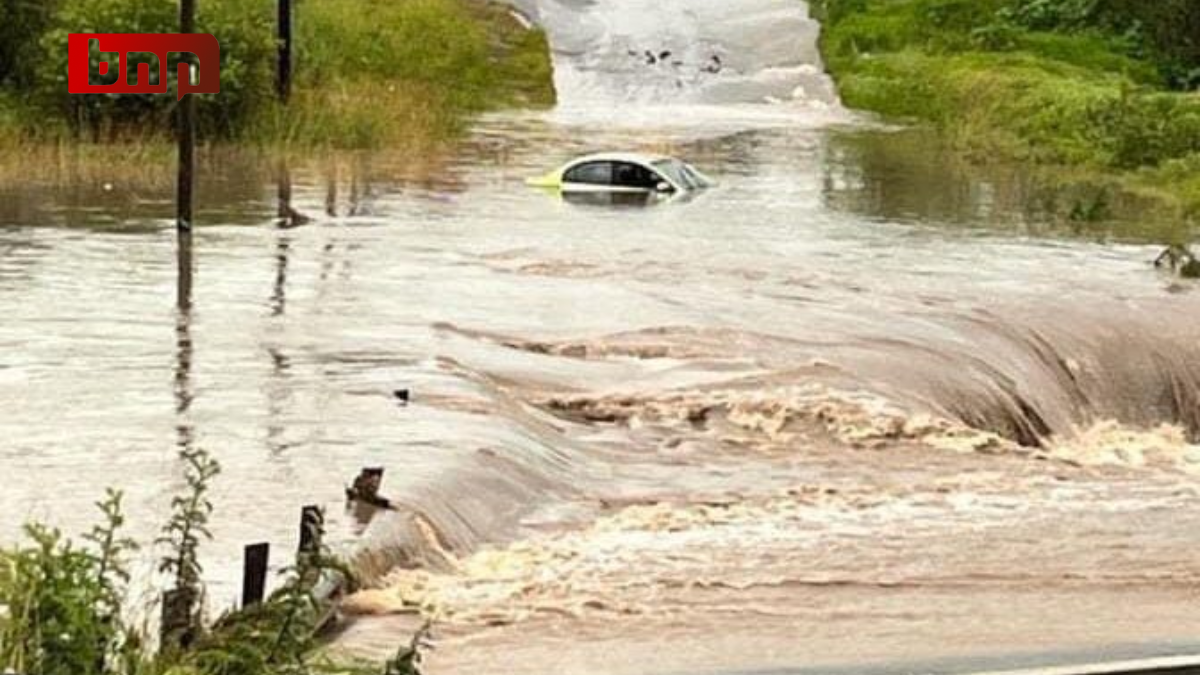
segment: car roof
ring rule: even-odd
[[[576,158],[564,165],[564,167],[570,167],[581,163],[593,161],[612,161],[627,162],[648,165],[660,161],[674,159],[668,156],[634,152],[603,152],[586,155]]]

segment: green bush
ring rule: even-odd
[[[1189,90],[1200,86],[1200,4],[1192,0],[1075,0],[1014,0],[1000,13],[1002,18],[1034,30],[1068,32],[1099,30],[1117,38],[1128,52],[1155,61],[1164,80],[1174,88]]]
[[[548,103],[553,101],[548,47],[542,32],[522,29],[504,8],[477,0],[317,0],[295,3],[296,55],[293,104],[283,109],[276,100],[276,0],[203,0],[198,3],[198,31],[215,34],[221,45],[221,93],[196,95],[201,137],[325,144],[356,147],[408,137],[392,129],[396,119],[414,122],[419,133],[449,133],[464,113],[516,103]],[[0,101],[21,101],[0,117],[10,130],[15,122],[32,137],[59,138],[67,128],[82,131],[95,140],[166,135],[177,104],[175,97],[137,94],[70,95],[67,91],[67,34],[73,32],[177,32],[178,0],[0,0]],[[136,72],[136,63],[154,60],[147,54],[130,61],[126,69]],[[168,64],[168,76],[174,81],[176,59]],[[101,54],[93,49],[93,73]],[[387,94],[384,101],[371,100],[379,91]],[[151,68],[152,81],[157,82],[158,68]],[[116,74],[95,79],[110,82]]]
[[[57,0],[0,0],[0,85],[17,88],[32,87],[35,81],[35,69],[41,58],[39,39],[50,25],[57,7]]]
[[[1122,168],[1156,166],[1164,161],[1183,158],[1200,151],[1200,96],[1183,96],[1159,93],[1133,93],[1124,91],[1096,107],[1089,121],[1093,140],[1108,155],[1110,165]]]
[[[979,157],[1004,157],[1122,168],[1150,167],[1200,151],[1200,96],[1161,92],[1166,84],[1155,61],[1139,57],[1129,37],[1101,28],[1113,3],[1099,0],[822,0],[817,11],[827,19],[822,48],[847,104],[888,115],[929,120],[945,130],[956,145]]]
[[[75,547],[56,530],[37,525],[29,525],[25,530],[33,545],[0,552],[0,605],[5,611],[0,616],[0,669],[30,675],[88,675],[104,673],[111,664],[121,662],[130,649],[137,649],[137,642],[122,626],[120,588],[128,578],[124,568],[124,555],[133,545],[119,534],[123,521],[120,493],[110,492],[108,498],[99,504],[106,520],[88,536],[95,546],[90,550]]]
[[[1045,30],[1078,29],[1095,23],[1100,5],[1100,0],[1019,0],[1003,10],[1004,14],[1022,25],[1037,30]]]
[[[124,523],[120,493],[111,491],[99,505],[104,521],[85,536],[90,546],[77,548],[58,531],[32,524],[26,530],[31,543],[0,551],[0,672],[29,675],[369,675],[381,673],[377,665],[335,663],[321,653],[318,631],[331,610],[330,602],[316,593],[317,586],[331,574],[350,574],[323,549],[300,555],[280,589],[259,605],[227,612],[210,625],[201,625],[198,606],[189,618],[188,639],[169,633],[157,653],[146,650],[147,636],[125,624],[129,614],[147,609],[126,606],[126,556],[135,546],[120,534]],[[174,590],[190,589],[198,599],[204,596],[196,549],[208,537],[206,526],[212,507],[207,497],[211,481],[217,476],[220,467],[206,452],[182,451],[187,491],[172,500],[172,515],[163,531],[167,549],[160,568],[172,577]],[[424,628],[382,668],[383,675],[419,675]]]
[[[45,112],[62,117],[83,128],[102,134],[127,128],[165,128],[176,105],[174,97],[137,94],[94,94],[81,97],[69,94],[66,87],[68,32],[174,32],[178,30],[178,3],[174,0],[58,0],[57,10],[38,44],[41,58],[29,93]],[[273,93],[273,60],[275,47],[270,0],[206,0],[200,4],[197,19],[198,31],[215,34],[221,45],[221,94],[198,95],[198,115],[202,132],[226,135],[269,101]],[[152,61],[148,55],[128,60],[127,70],[134,73],[137,63]],[[168,75],[174,85],[178,54],[168,64]],[[99,51],[93,50],[93,64],[99,60]],[[152,82],[157,79],[156,68],[151,68]]]

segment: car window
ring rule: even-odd
[[[654,168],[670,178],[674,183],[690,190],[700,187],[684,169],[684,165],[676,160],[671,160],[662,160],[652,163]]]
[[[614,164],[613,184],[618,186],[654,190],[662,179],[658,174],[644,166],[628,162],[618,162]]]
[[[564,175],[564,182],[600,185],[611,185],[613,181],[613,164],[609,162],[586,162],[571,168]]]
[[[701,174],[688,164],[681,164],[684,172],[695,185],[699,187],[711,187],[711,182],[708,178]]]

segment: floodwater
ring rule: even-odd
[[[374,587],[349,600],[357,621],[344,643],[371,654],[404,642],[415,611],[439,620],[435,672],[607,673],[757,671],[1135,643],[1175,644],[1195,636],[1200,534],[1200,286],[1158,273],[1150,264],[1169,233],[1136,219],[1138,204],[1107,195],[1115,217],[1087,223],[1065,217],[1055,204],[1099,198],[1087,188],[1046,188],[1019,168],[962,169],[922,135],[883,128],[841,110],[819,69],[802,3],[754,0],[737,17],[698,15],[678,25],[692,51],[618,23],[603,5],[539,7],[557,45],[559,110],[487,116],[447,155],[420,159],[371,154],[294,164],[284,172],[235,153],[210,157],[203,172],[190,293],[181,294],[169,182],[88,174],[0,185],[0,534],[11,543],[29,519],[84,531],[105,486],[125,489],[132,531],[149,542],[181,484],[180,448],[207,448],[225,467],[213,488],[215,539],[204,553],[213,605],[234,600],[242,545],[270,540],[277,569],[290,561],[301,504],[326,506],[333,544],[353,554]],[[669,152],[691,160],[721,184],[692,198],[634,203],[582,202],[526,188],[522,181],[584,151],[616,147]],[[343,509],[343,488],[363,466],[385,467],[383,492],[402,506],[363,525]],[[810,37],[742,64],[728,34],[697,35],[702,26],[754,27],[756,20]],[[632,64],[639,49],[678,52],[693,71],[681,86],[650,63]],[[280,195],[305,223],[284,228],[277,217]],[[708,73],[713,51],[732,72]],[[554,10],[587,20],[555,23]]]

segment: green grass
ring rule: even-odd
[[[540,30],[526,30],[503,6],[479,0],[324,0],[295,3],[296,34],[293,97],[285,107],[275,99],[274,0],[204,0],[198,16],[200,31],[213,33],[222,43],[222,92],[197,97],[202,138],[285,148],[420,148],[452,138],[475,112],[510,106],[548,106],[554,101],[548,43]],[[133,95],[69,95],[66,90],[65,34],[80,31],[169,32],[175,29],[177,7],[174,0],[49,0],[37,3],[0,4],[0,44],[0,106],[0,145],[153,142],[169,141],[175,101],[171,96]]]
[[[1130,48],[1128,40],[1097,29],[1080,29],[1070,33],[1031,30],[1000,19],[1010,0],[823,0],[816,8],[825,25],[821,48],[846,105],[900,119],[927,123],[937,128],[953,147],[975,161],[1011,160],[1080,167],[1119,174],[1128,187],[1171,202],[1185,217],[1200,213],[1200,94],[1167,91],[1160,64]]]
[[[348,147],[394,146],[441,140],[454,135],[468,114],[501,107],[551,105],[554,99],[548,46],[541,30],[526,30],[500,6],[463,0],[326,0],[302,5],[305,15],[298,32],[300,74],[292,101],[287,107],[271,106],[242,137],[245,141],[259,138],[286,145]]]

